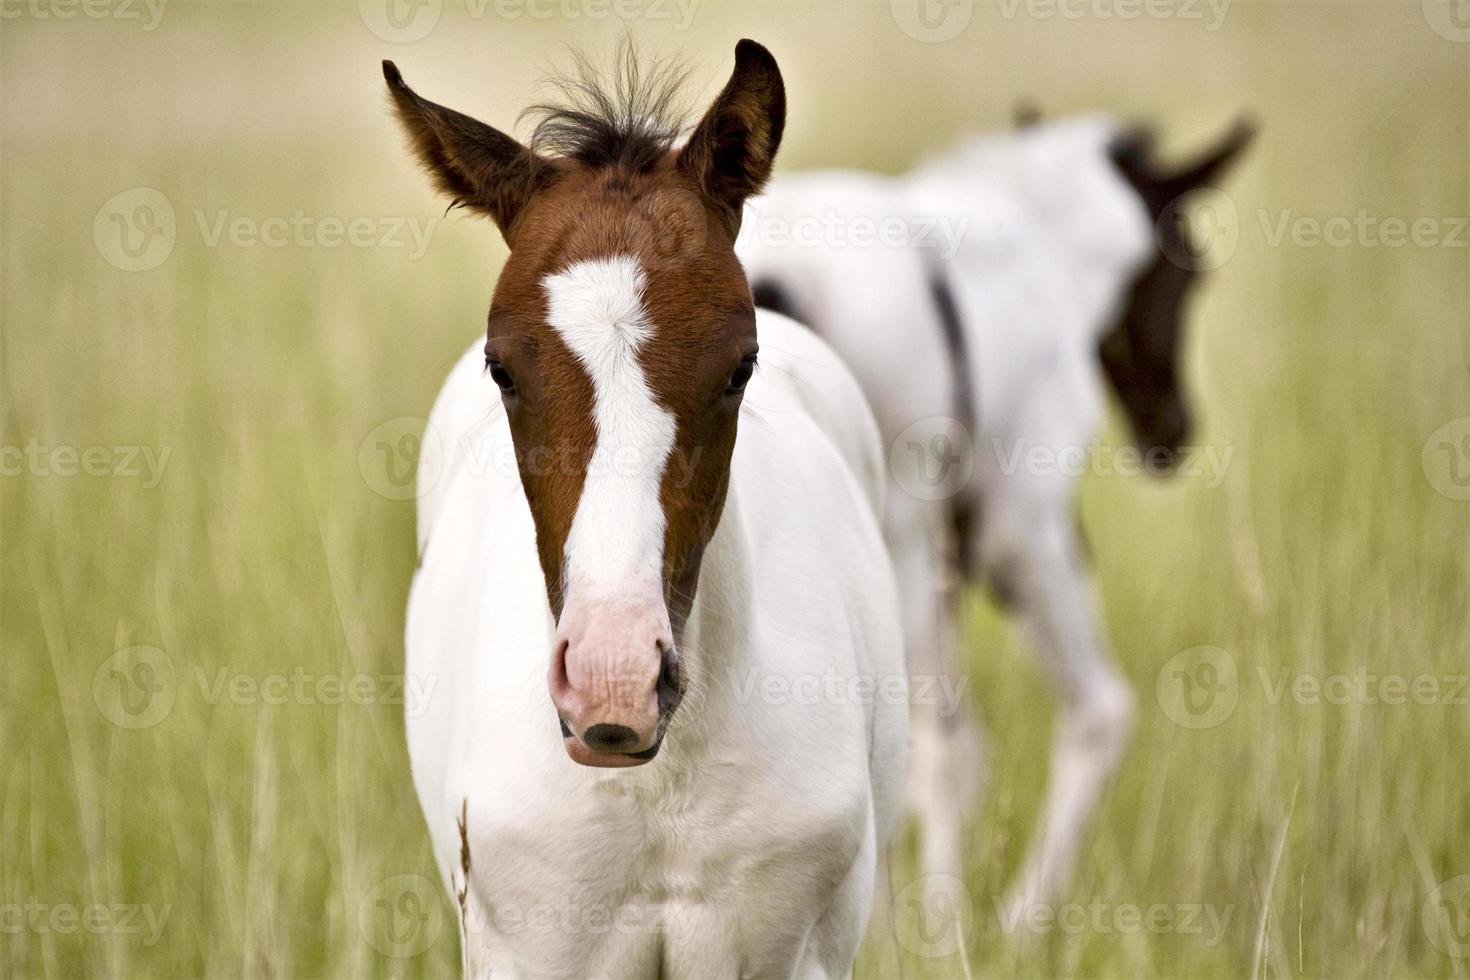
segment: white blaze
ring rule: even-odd
[[[661,480],[675,440],[676,418],[657,403],[636,354],[654,331],[642,300],[646,280],[639,260],[627,255],[605,259],[581,262],[544,279],[550,323],[585,368],[592,380],[597,439],[564,552],[570,601],[579,602],[637,594],[661,598],[665,519],[660,498]]]

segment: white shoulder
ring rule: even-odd
[[[875,514],[882,514],[886,467],[882,442],[873,413],[856,379],[829,345],[810,330],[786,316],[763,309],[757,309],[757,329],[760,347],[759,370],[762,386],[778,386],[785,389],[804,409],[844,458],[861,485]]]

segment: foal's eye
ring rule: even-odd
[[[509,394],[515,392],[515,384],[513,379],[502,363],[496,360],[488,360],[486,367],[487,372],[503,393]]]
[[[743,391],[751,378],[756,364],[756,356],[752,354],[745,357],[733,373],[727,385],[726,393],[733,395]]]

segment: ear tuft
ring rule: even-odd
[[[392,60],[384,59],[382,62],[382,68],[384,77],[390,88],[402,88],[406,87],[405,83],[399,70]]]

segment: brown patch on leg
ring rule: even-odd
[[[462,871],[461,886],[456,893],[456,898],[460,908],[462,930],[467,942],[468,932],[467,911],[468,879],[471,867],[471,858],[467,830],[467,798],[463,798],[461,813],[456,820],[461,843],[460,861]]]

